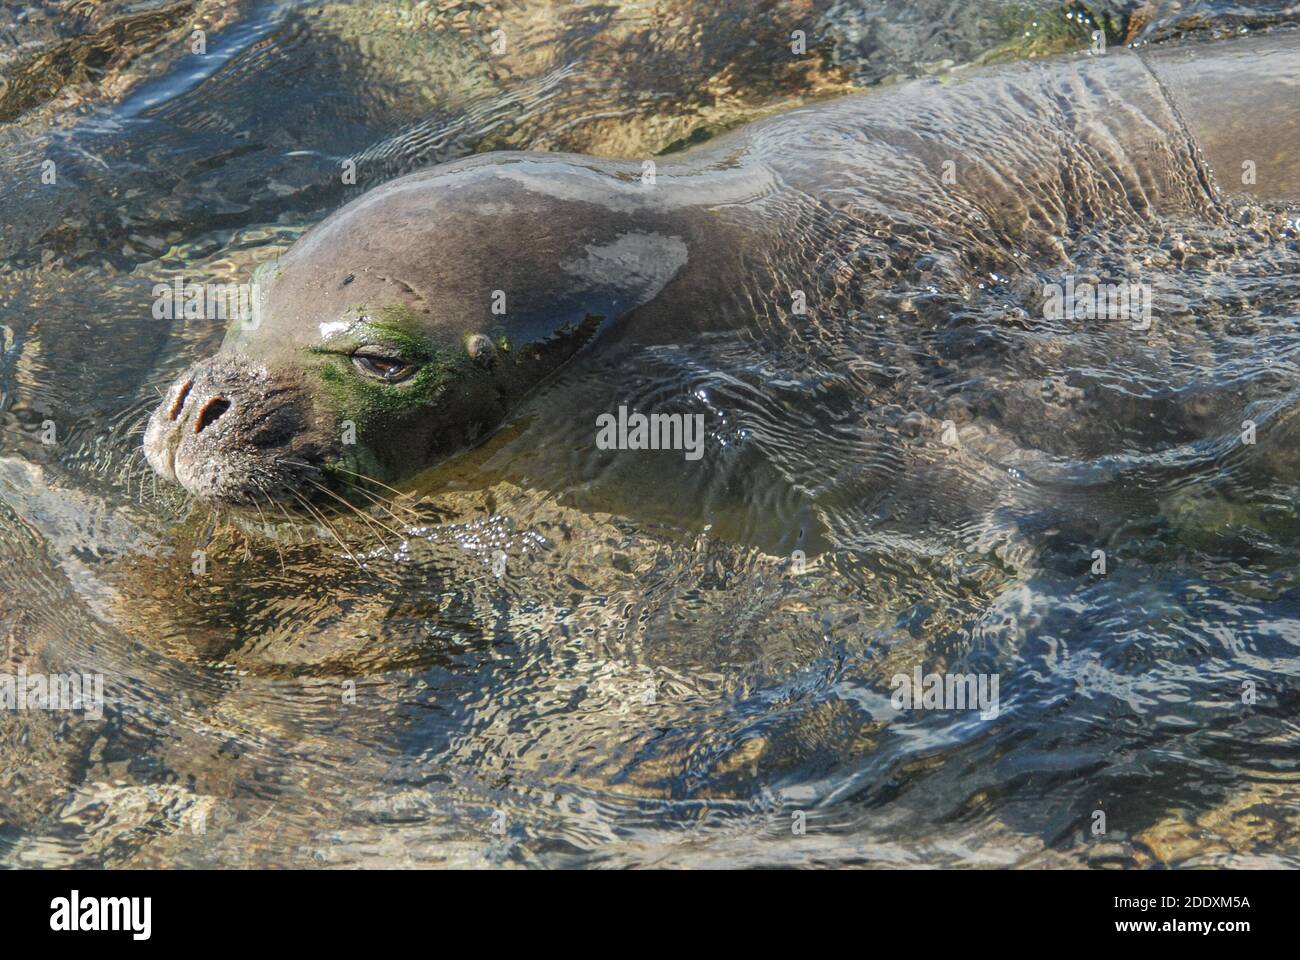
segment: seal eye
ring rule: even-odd
[[[409,378],[417,367],[400,358],[376,353],[357,353],[352,355],[353,364],[364,374],[388,383],[399,383]]]

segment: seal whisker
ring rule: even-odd
[[[373,529],[383,529],[398,539],[403,539],[399,533],[371,519],[356,506],[323,485],[316,482],[309,477],[302,477],[308,483],[342,503]],[[379,535],[380,542],[386,549],[390,549],[386,541]]]
[[[357,493],[370,499],[377,507],[385,512],[396,522],[404,526],[412,524],[419,525],[422,519],[418,513],[411,508],[399,504],[395,504],[352,484],[351,488]],[[393,506],[404,512],[405,516],[394,511]]]
[[[384,498],[354,482],[350,481],[345,478],[337,478],[342,482],[346,484],[348,489],[366,498],[388,514],[399,524],[404,524],[422,519],[416,510],[411,507],[397,503],[393,500]],[[397,514],[391,507],[395,507],[409,515],[409,519],[405,519]]]
[[[300,544],[305,544],[305,540],[299,527],[301,522],[301,518],[296,518],[291,515],[289,511],[281,501],[271,497],[268,492],[268,502],[272,504],[278,508],[286,520],[297,537]]]
[[[410,523],[412,519],[404,518],[393,511],[386,500],[354,483],[343,478],[338,478],[346,484],[349,491],[366,498],[373,505],[387,513],[397,524],[404,525]],[[418,519],[418,514],[410,508],[398,504],[394,505],[410,514],[411,518]]]
[[[389,515],[393,520],[402,525],[423,519],[412,507],[398,502],[397,498],[409,496],[369,476],[339,467],[331,467],[330,472],[347,474],[391,491],[396,495],[392,498],[385,498],[342,476],[334,478],[347,485],[348,489],[362,495]],[[289,458],[277,458],[275,463],[320,470],[313,465]],[[409,514],[409,519],[404,519],[395,512],[393,507]],[[384,525],[392,535],[401,539],[403,534]],[[317,484],[313,484],[334,496],[333,492]],[[347,503],[351,509],[356,509],[353,504]],[[314,482],[308,477],[302,477],[309,482]]]
[[[305,544],[306,542],[299,527],[304,518],[291,513],[281,501],[271,496],[264,486],[257,484],[266,496],[268,503],[274,505],[281,513],[297,537],[300,544]],[[266,480],[274,482],[275,478],[268,471],[262,471]]]
[[[216,503],[210,503],[209,508],[205,531],[203,537],[203,546],[201,549],[206,549],[211,543],[214,537],[219,521],[219,508]]]
[[[295,491],[290,490],[291,495],[295,497],[309,513],[320,521],[348,556],[360,568],[365,569],[355,555],[344,542],[334,527],[323,514],[313,508],[308,501]]]
[[[409,494],[405,493],[385,484],[370,476],[345,469],[341,467],[330,467],[331,471],[336,471],[348,474],[359,478],[364,481],[372,483],[390,491],[398,497],[409,497]],[[307,464],[282,458],[279,462],[300,466],[310,466]]]
[[[272,539],[277,551],[282,575],[286,575],[283,552],[272,534]],[[253,504],[264,524],[270,529],[270,525],[257,500],[253,500]],[[269,501],[270,497],[260,483],[254,479],[253,483],[257,488]]]

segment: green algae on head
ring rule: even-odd
[[[312,369],[337,411],[340,420],[352,420],[360,429],[369,428],[435,402],[470,365],[468,357],[457,357],[433,346],[428,339],[379,324],[364,324],[356,336],[357,344],[349,350],[335,345],[308,348],[320,360]],[[386,378],[376,370],[393,369],[400,379]]]
[[[363,474],[384,482],[398,476],[370,446],[387,435],[402,435],[407,429],[406,420],[432,408],[455,383],[472,374],[473,362],[465,352],[444,348],[420,328],[418,319],[407,305],[393,302],[374,309],[360,304],[347,312],[353,319],[344,328],[305,350],[315,362],[307,361],[305,368],[320,386],[322,405],[332,413],[342,446],[337,457],[327,459],[323,465],[327,473],[339,470],[346,474]]]

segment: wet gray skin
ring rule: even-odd
[[[260,272],[254,320],[233,325],[220,352],[179,376],[151,418],[143,443],[152,469],[203,499],[233,504],[344,493],[365,477],[391,485],[479,441],[508,418],[528,393],[566,364],[615,359],[656,344],[682,344],[731,331],[786,347],[849,312],[881,309],[872,291],[925,270],[942,283],[1020,263],[1011,285],[1034,283],[1034,270],[1062,263],[1071,236],[1094,229],[1139,230],[1155,215],[1222,218],[1225,197],[1242,192],[1267,203],[1300,199],[1300,116],[1294,95],[1300,49],[1290,34],[1181,50],[1130,52],[971,71],[956,82],[923,81],[798,109],[749,126],[686,154],[656,160],[652,179],[641,163],[538,153],[491,153],[392,181],[338,210]],[[798,290],[808,305],[801,315],[791,305]],[[1257,175],[1239,183],[1247,160]]]

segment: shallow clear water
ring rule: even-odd
[[[1300,586],[1297,582],[1300,302],[1295,215],[1250,208],[1230,224],[1171,220],[1068,238],[1071,271],[1108,277],[1138,265],[1161,305],[1155,334],[1021,321],[1030,301],[1021,264],[990,278],[958,275],[941,263],[880,293],[872,312],[823,328],[648,349],[633,365],[565,371],[485,446],[429,473],[385,510],[326,529],[276,516],[215,515],[152,480],[139,455],[139,431],[162,386],[222,340],[217,323],[155,321],[151,288],[174,277],[238,282],[360,189],[428,164],[488,149],[557,149],[636,158],[673,150],[775,108],[910,76],[1084,46],[1088,29],[1053,3],[667,3],[624,6],[247,3],[0,4],[0,243],[0,671],[103,673],[105,716],[0,711],[0,863],[11,865],[749,865],[753,864],[1002,865],[1293,864],[1300,860]],[[709,412],[709,456],[698,466],[604,456],[574,439],[589,423],[554,411],[610,409],[610,386],[633,409],[681,395]],[[890,709],[891,677],[915,670],[998,675],[999,714]],[[1274,26],[1282,5],[1156,4],[1151,22],[1110,25],[1137,40]],[[962,454],[928,456],[898,412],[933,407],[947,397]],[[791,28],[807,29],[813,56],[793,60],[786,45]],[[206,55],[190,53],[192,23],[206,25]],[[343,187],[338,168],[356,158],[361,182]],[[1238,439],[1244,419],[1258,424],[1254,445]],[[506,29],[507,53],[488,48],[495,29]]]

